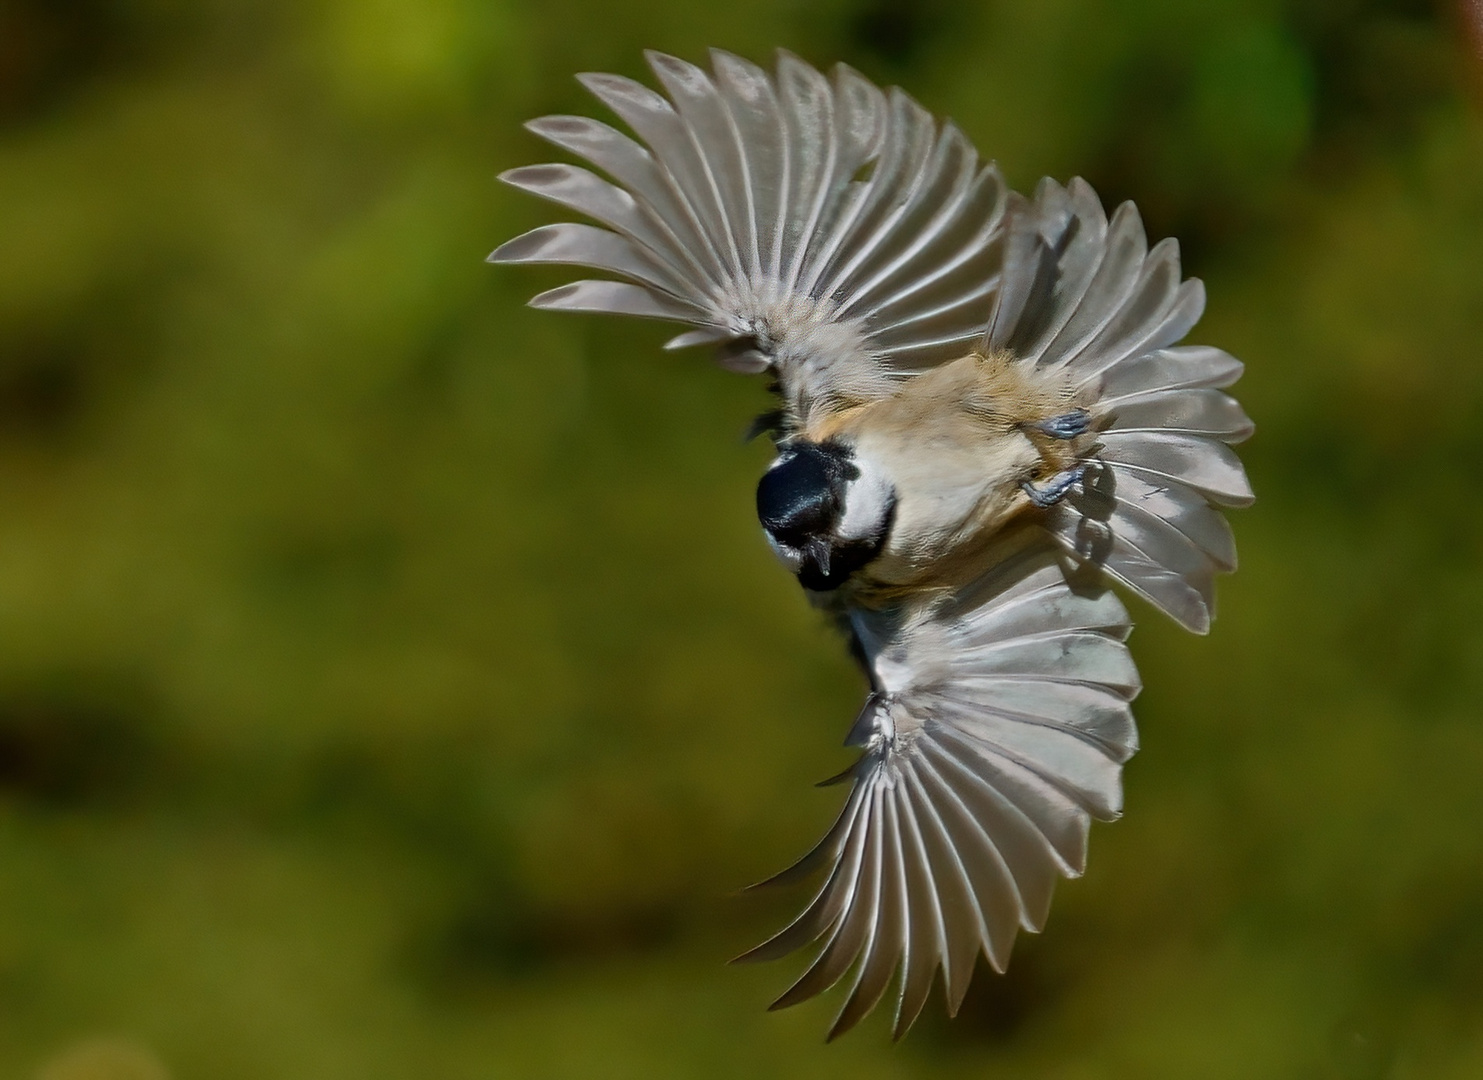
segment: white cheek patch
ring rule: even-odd
[[[844,498],[844,513],[835,531],[836,538],[843,541],[871,541],[879,539],[895,497],[894,487],[885,472],[867,457],[856,457],[854,463],[861,474],[846,487]]]

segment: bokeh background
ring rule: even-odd
[[[1346,1080],[1483,1077],[1483,89],[1481,5],[1401,0],[731,0],[131,0],[0,1],[0,1076],[54,1080],[708,1077],[1308,1078]],[[712,44],[767,62],[779,44],[822,66],[842,59],[953,117],[1017,186],[1082,174],[1112,203],[1135,197],[1154,237],[1175,234],[1212,299],[1197,336],[1248,361],[1239,392],[1259,430],[1244,452],[1260,501],[1234,518],[1244,561],[1205,640],[1137,608],[1144,752],[1128,767],[1126,819],[1095,829],[1089,875],[1062,887],[1046,935],[1021,941],[1008,977],[982,975],[956,1023],[930,1014],[895,1048],[878,1016],[840,1044],[822,1045],[834,1001],[765,1014],[798,965],[722,966],[786,918],[804,894],[736,894],[804,850],[831,818],[841,791],[809,788],[850,760],[840,744],[863,690],[842,648],[771,559],[752,517],[752,488],[769,452],[739,440],[764,391],[693,354],[661,355],[665,327],[530,312],[522,301],[563,275],[483,266],[494,245],[552,215],[493,180],[498,170],[550,157],[519,122],[547,112],[594,111],[570,75],[604,69],[642,77],[645,46],[700,60]]]

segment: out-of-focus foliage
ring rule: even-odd
[[[0,30],[0,1075],[52,1080],[633,1077],[1475,1078],[1483,1067],[1483,130],[1466,13],[1416,0],[852,0],[613,4],[581,0],[3,0]],[[738,440],[763,391],[694,357],[659,354],[662,329],[529,312],[523,299],[561,276],[489,269],[482,255],[549,212],[493,182],[497,170],[548,156],[518,125],[543,112],[589,111],[573,71],[641,72],[645,46],[700,60],[713,44],[765,61],[780,44],[821,65],[841,58],[952,116],[1016,183],[1085,174],[1111,202],[1135,197],[1154,235],[1176,234],[1212,299],[1199,335],[1249,362],[1240,393],[1259,429],[1245,452],[1260,501],[1235,520],[1244,560],[1209,639],[1193,640],[1147,613],[1136,637],[1145,752],[1129,767],[1127,820],[1096,831],[1089,877],[1062,889],[1047,935],[1023,942],[1007,978],[984,974],[957,1022],[931,1018],[889,1052],[881,1023],[825,1049],[826,1004],[762,1013],[787,970],[720,966],[775,925],[801,897],[732,894],[801,850],[827,822],[839,795],[806,787],[848,760],[837,746],[863,691],[844,654],[767,552],[752,519],[751,488],[768,452]]]

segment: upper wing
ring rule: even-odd
[[[1221,390],[1238,380],[1243,365],[1221,349],[1178,345],[1202,314],[1206,294],[1199,279],[1181,280],[1178,244],[1169,238],[1149,248],[1136,208],[1125,202],[1109,220],[1091,187],[1078,178],[1065,187],[1043,179],[1032,201],[1012,195],[1002,281],[982,347],[1007,350],[1019,360],[1089,389],[1110,418],[1100,437],[1102,445],[1082,487],[1047,512],[1041,521],[1060,546],[1076,558],[1101,567],[1194,632],[1207,631],[1213,610],[1214,574],[1236,569],[1236,554],[1229,524],[1215,506],[1247,506],[1254,498],[1241,463],[1229,446],[1251,435],[1252,425],[1237,402]]]
[[[1089,388],[1111,414],[1098,457],[1082,488],[1041,517],[1047,530],[1072,557],[1098,565],[1195,632],[1209,629],[1216,573],[1236,567],[1230,527],[1212,504],[1240,507],[1253,497],[1243,469],[1229,446],[1250,434],[1250,421],[1223,389],[1239,378],[1241,364],[1219,349],[1176,346],[1203,312],[1204,292],[1199,280],[1181,281],[1177,245],[1168,239],[1149,249],[1136,209],[1126,203],[1109,219],[1087,183],[1042,181],[1032,201],[1008,193],[994,166],[980,167],[973,147],[950,123],[940,126],[901,90],[882,91],[842,64],[829,79],[790,54],[780,53],[775,77],[734,55],[713,52],[714,75],[662,53],[648,56],[668,98],[620,76],[587,74],[581,81],[638,135],[641,143],[587,117],[549,117],[531,122],[531,130],[606,172],[611,182],[577,166],[557,164],[512,169],[502,179],[592,218],[602,226],[568,223],[541,227],[506,243],[491,255],[493,262],[582,264],[626,280],[579,281],[535,297],[535,306],[667,318],[695,326],[669,345],[722,344],[722,362],[744,372],[771,369],[796,416],[815,402],[865,400],[892,392],[896,377],[979,349],[1006,349],[1020,360]]]
[[[556,116],[532,121],[528,128],[607,173],[612,183],[576,166],[556,164],[519,168],[503,174],[504,181],[585,215],[603,225],[560,224],[541,227],[504,244],[489,257],[494,262],[576,264],[614,274],[626,281],[580,281],[536,296],[533,306],[667,318],[696,326],[669,345],[724,344],[723,362],[744,372],[772,368],[791,401],[874,396],[889,391],[891,374],[966,355],[983,333],[1001,262],[1006,187],[995,166],[980,167],[975,150],[951,123],[940,126],[899,88],[883,92],[847,66],[838,65],[831,80],[787,52],[779,52],[776,76],[729,53],[713,51],[714,75],[669,55],[646,54],[668,98],[624,77],[601,74],[580,76],[582,82],[638,135],[642,145],[603,123],[582,117]]]
[[[980,950],[1002,971],[1019,927],[1041,929],[1057,877],[1078,875],[1084,866],[1089,820],[1115,818],[1121,810],[1120,767],[1137,747],[1130,703],[1141,685],[1123,642],[1130,628],[1125,610],[1109,591],[1073,592],[1051,552],[1037,544],[1003,561],[967,591],[937,605],[850,614],[851,623],[869,664],[874,690],[848,741],[866,751],[849,773],[854,785],[840,818],[816,848],[775,880],[791,880],[827,865],[828,879],[797,921],[741,959],[772,959],[824,937],[818,959],[773,1006],[791,1005],[829,987],[855,966],[854,981],[829,1037],[850,1028],[876,1004],[899,966],[895,1032],[898,1038],[921,1011],[940,965],[950,1011],[957,1012]]]

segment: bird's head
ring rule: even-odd
[[[773,550],[805,588],[821,592],[835,589],[882,552],[894,516],[895,493],[887,478],[867,461],[858,459],[850,445],[833,441],[818,443],[800,440],[786,443],[758,484],[757,512]]]

